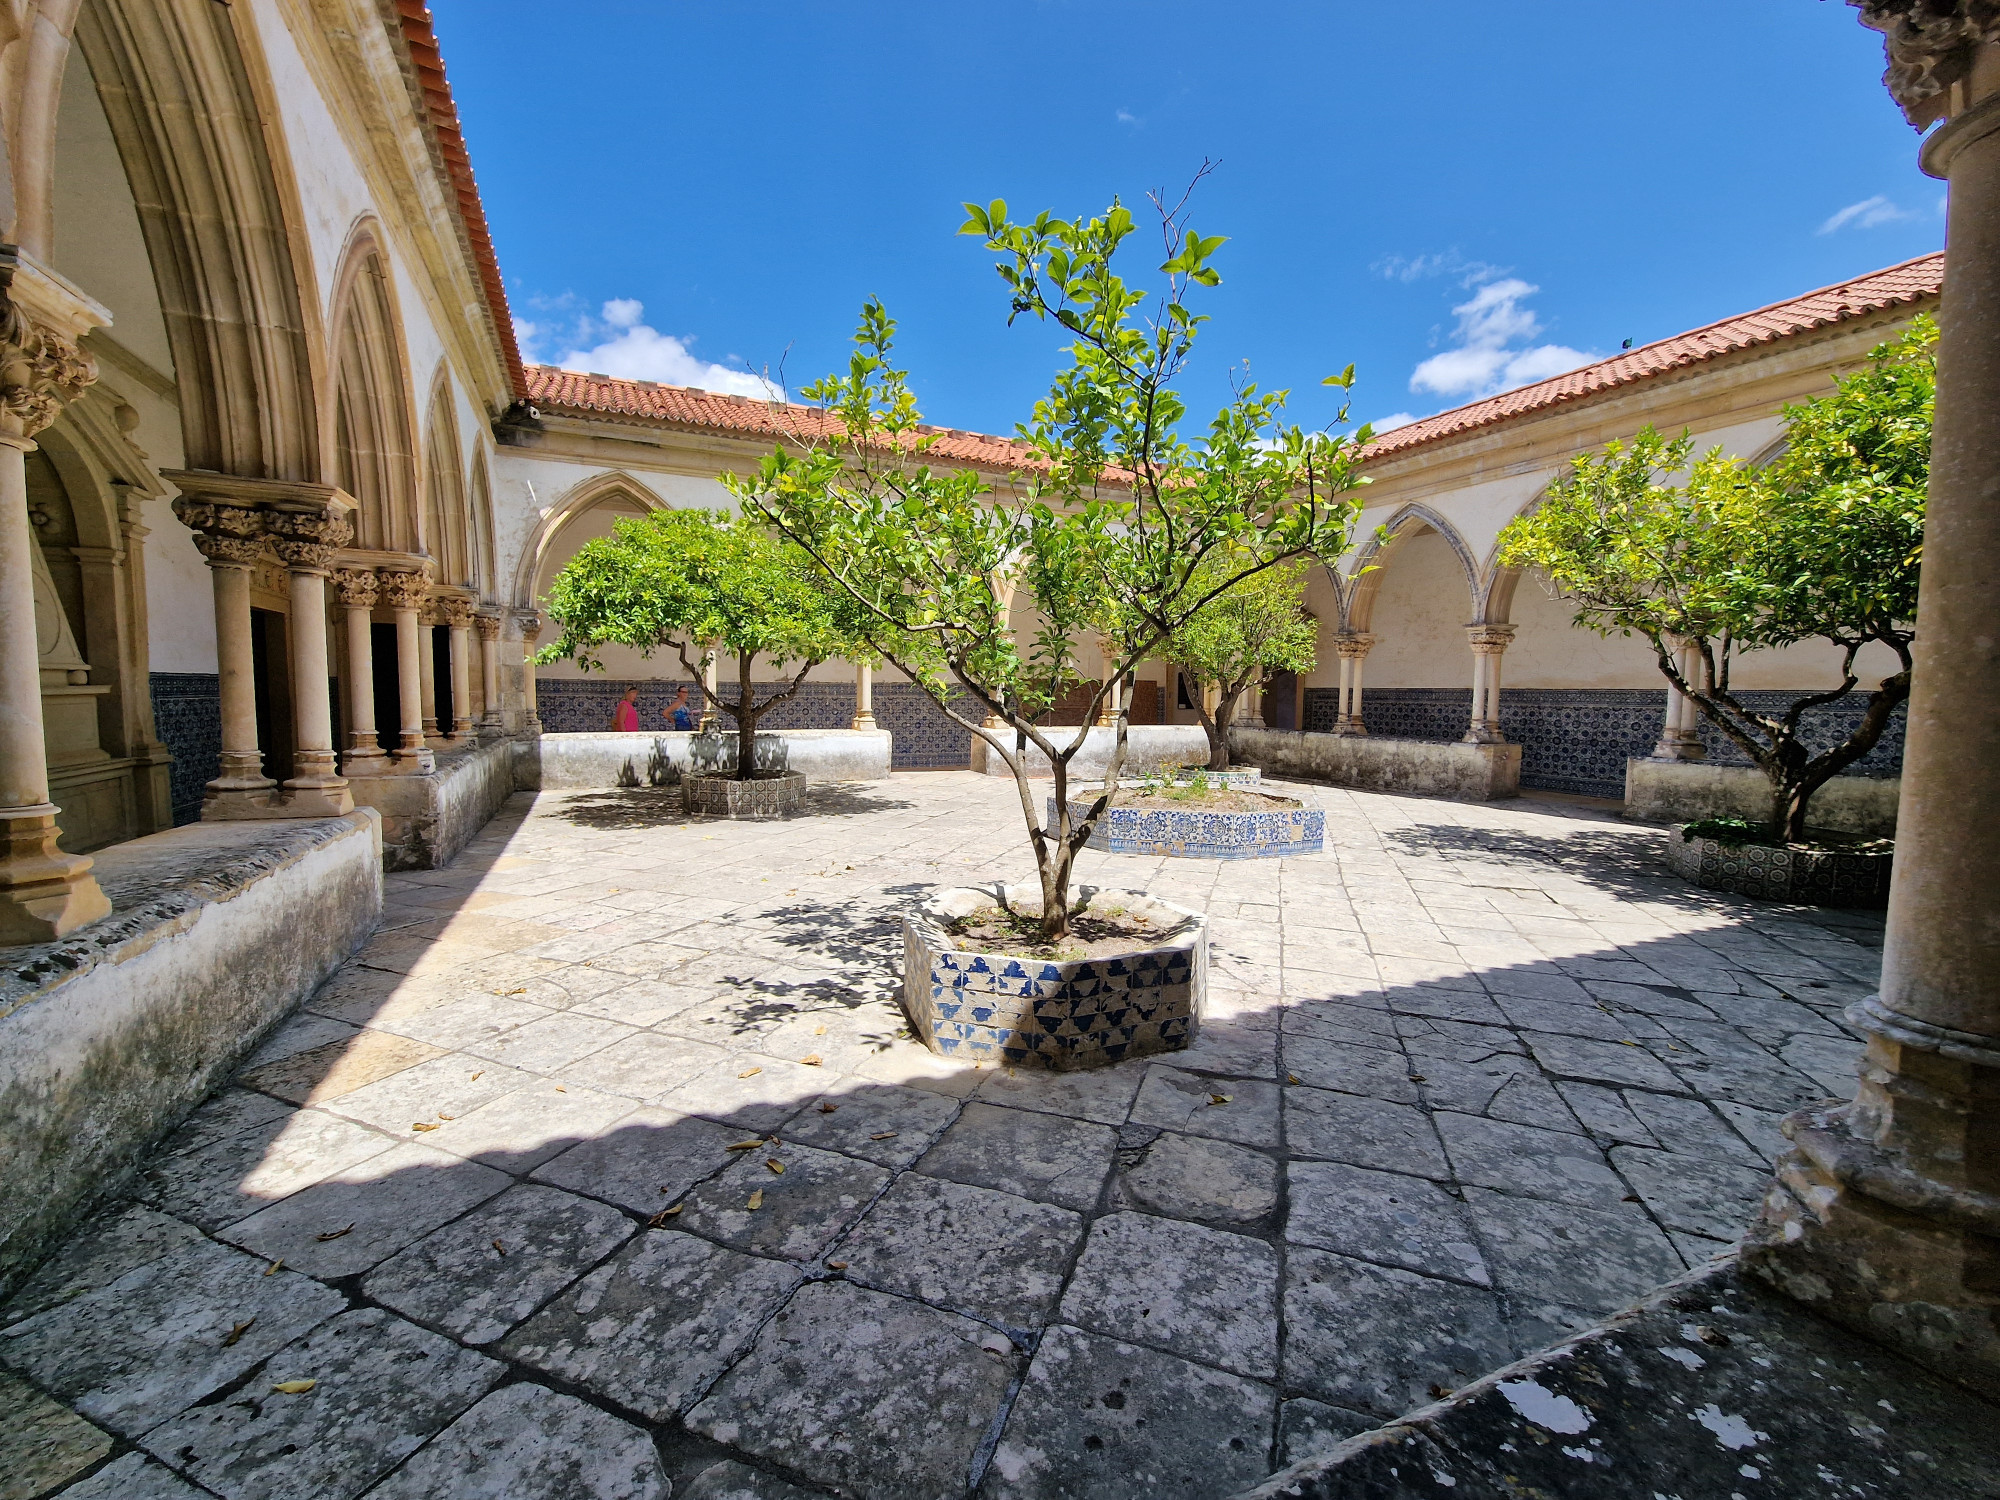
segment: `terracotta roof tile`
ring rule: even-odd
[[[1429,417],[1382,435],[1364,451],[1367,459],[1380,459],[1529,413],[1644,380],[1711,359],[1871,313],[1915,305],[1938,297],[1943,281],[1944,255],[1938,252],[1624,352],[1573,371]]]

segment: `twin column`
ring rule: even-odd
[[[1504,739],[1499,722],[1499,711],[1502,657],[1515,634],[1515,627],[1508,625],[1482,625],[1467,628],[1468,641],[1475,656],[1469,728],[1463,738],[1465,743],[1503,743]]]
[[[1338,707],[1333,733],[1341,735],[1365,735],[1367,731],[1363,714],[1363,670],[1366,657],[1375,642],[1374,636],[1363,633],[1344,632],[1334,637],[1334,645],[1340,660]]]

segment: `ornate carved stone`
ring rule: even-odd
[[[472,616],[472,622],[482,642],[499,640],[501,625],[501,618],[496,614],[477,613]]]
[[[380,590],[376,573],[371,569],[342,568],[332,575],[341,606],[352,609],[373,609]]]
[[[352,537],[352,524],[341,508],[330,506],[308,510],[285,508],[274,510],[269,516],[267,528],[278,553],[290,569],[326,572],[331,568],[334,553]]]
[[[1882,81],[1913,124],[1922,125],[1939,116],[1946,91],[1969,74],[1973,49],[2000,40],[2000,0],[1847,0],[1858,11],[1861,24],[1883,34],[1888,65]]]
[[[1481,626],[1468,628],[1468,638],[1472,651],[1477,655],[1497,655],[1504,652],[1516,635],[1516,627],[1509,625],[1497,626]]]
[[[1344,658],[1357,659],[1365,658],[1375,642],[1375,638],[1371,634],[1359,633],[1343,633],[1333,638],[1337,655]]]
[[[469,628],[473,618],[471,601],[458,597],[447,597],[438,601],[436,608],[445,623],[455,630]]]
[[[257,509],[192,500],[183,494],[172,502],[173,511],[193,533],[194,544],[212,566],[253,566],[265,556],[265,514]]]
[[[416,610],[422,613],[426,608],[429,584],[426,576],[419,572],[385,571],[380,574],[380,590],[393,610]]]
[[[54,422],[65,405],[79,397],[97,378],[96,362],[71,339],[37,323],[11,295],[14,267],[0,262],[0,415],[4,415],[4,429],[8,434],[28,439]]]
[[[539,615],[531,613],[517,615],[521,637],[525,647],[531,647],[538,639],[543,627],[543,623]]]

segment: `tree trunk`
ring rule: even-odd
[[[1069,918],[1069,874],[1073,856],[1069,847],[1071,828],[1068,793],[1068,760],[1060,756],[1052,756],[1054,814],[1043,845],[1038,851],[1038,873],[1042,890],[1042,912],[1038,934],[1040,942],[1054,944],[1067,935]],[[1025,784],[1026,759],[1024,754],[1020,774]]]
[[[756,716],[752,711],[753,699],[751,676],[753,653],[739,653],[739,697],[737,715],[738,759],[736,780],[751,780],[754,764]]]
[[[1797,777],[1783,776],[1773,778],[1772,814],[1768,832],[1773,839],[1785,842],[1804,841],[1808,805],[1813,790]]]
[[[1229,770],[1231,757],[1228,739],[1228,726],[1232,719],[1235,705],[1241,695],[1241,687],[1219,695],[1216,712],[1212,721],[1205,722],[1204,727],[1209,740],[1210,754],[1207,770],[1219,772]]]

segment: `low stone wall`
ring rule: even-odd
[[[356,805],[366,805],[381,814],[385,867],[390,870],[433,869],[447,865],[517,788],[516,741],[495,740],[437,754],[435,772],[425,776],[398,775],[349,779]]]
[[[1626,761],[1625,816],[1642,822],[1675,823],[1730,816],[1760,822],[1771,816],[1770,782],[1759,769],[1685,761],[1634,758]],[[1900,779],[1840,775],[1816,792],[1809,805],[1810,823],[1814,828],[1872,838],[1895,836]]]
[[[1363,790],[1437,796],[1470,801],[1494,800],[1519,796],[1521,747],[1515,744],[1476,744],[1249,728],[1234,725],[1229,732],[1233,757],[1271,773],[1310,778]]]
[[[148,1149],[228,1076],[269,1027],[318,986],[369,937],[383,909],[381,822],[371,809],[341,819],[196,823],[98,852],[94,872],[115,906],[112,915],[56,943],[0,950],[0,1291],[19,1277]]]
[[[1128,725],[1126,757],[1122,774],[1132,776],[1155,774],[1180,765],[1205,764],[1210,756],[1206,734],[1198,725]],[[1101,781],[1116,743],[1114,727],[1091,727],[1083,749],[1069,762],[1070,785],[1094,777]],[[1004,778],[1012,774],[1003,758],[992,752],[986,742],[974,735],[972,742],[972,770]],[[1042,732],[1059,750],[1072,742],[1079,726],[1044,726]],[[1030,776],[1053,776],[1048,758],[1030,744],[1028,752]]]
[[[728,772],[736,769],[737,739],[733,734],[596,732],[541,735],[525,756],[519,784],[527,790],[577,790],[623,786],[675,786],[686,772]],[[811,783],[885,779],[891,772],[892,736],[886,731],[821,730],[783,730],[757,734],[757,770],[799,772]]]

